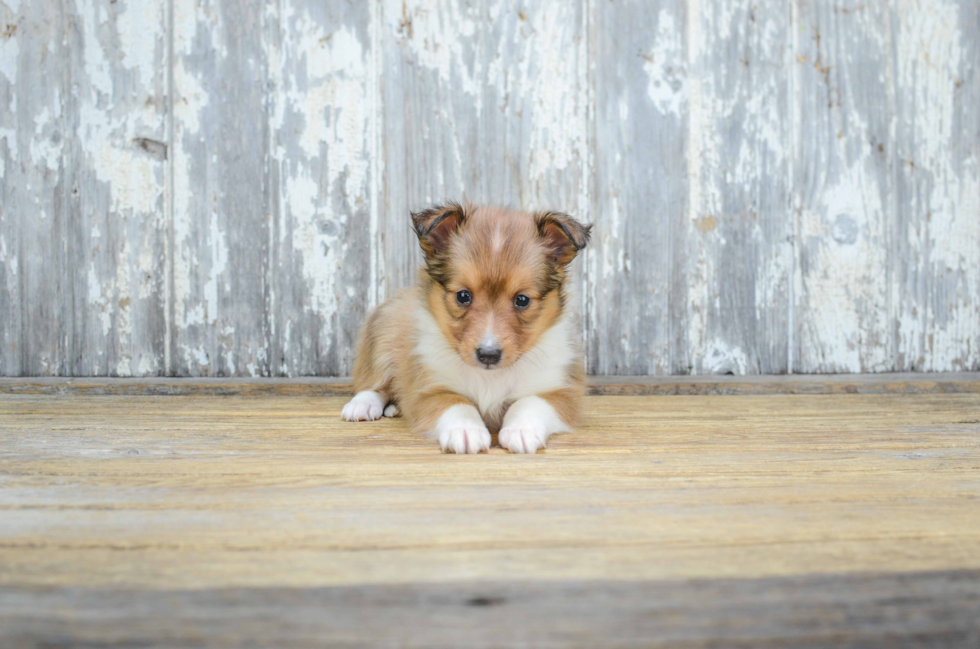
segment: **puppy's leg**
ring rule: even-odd
[[[368,421],[380,419],[384,413],[387,401],[387,397],[378,391],[370,390],[362,390],[355,395],[343,408],[341,414],[342,418],[348,421]]]
[[[491,442],[490,434],[477,408],[469,401],[460,395],[447,390],[441,390],[420,395],[412,405],[412,410],[408,416],[415,421],[415,426],[426,431],[429,436],[438,440],[443,451],[453,453],[480,453],[488,450]]]
[[[388,325],[388,311],[382,306],[370,315],[359,340],[353,375],[353,385],[357,393],[344,407],[340,416],[347,421],[370,421],[380,419],[385,412],[391,396],[391,368],[390,359],[392,354],[382,335]]]
[[[546,446],[546,441],[551,434],[570,431],[578,416],[580,392],[573,390],[557,390],[549,393],[521,398],[511,405],[504,417],[498,439],[500,445],[514,453],[533,453]]]

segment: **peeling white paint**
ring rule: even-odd
[[[531,34],[524,43],[529,50],[520,57],[516,75],[513,70],[494,78],[491,68],[490,82],[507,79],[503,84],[508,98],[522,92],[521,105],[533,110],[533,127],[530,131],[527,145],[531,152],[528,168],[529,181],[534,184],[540,183],[575,164],[585,147],[584,111],[586,107],[578,83],[578,50],[573,43],[575,3],[542,3],[529,17]],[[493,61],[498,69],[508,52],[503,49]],[[533,205],[544,209],[548,205]]]
[[[123,55],[122,63],[124,67],[137,73],[141,89],[152,89],[159,72],[159,63],[155,49],[155,39],[148,39],[146,35],[157,33],[165,22],[165,3],[158,0],[127,0],[123,10],[118,14],[117,21],[120,46]]]
[[[657,21],[656,37],[652,48],[645,56],[644,70],[649,77],[647,92],[650,99],[661,113],[668,113],[680,116],[686,107],[687,95],[686,89],[687,81],[687,69],[683,38],[684,33],[676,25],[673,14],[666,9],[661,9]]]
[[[478,115],[482,109],[481,77],[484,73],[477,58],[463,47],[474,47],[479,41],[479,29],[477,23],[482,17],[468,10],[467,4],[447,3],[436,6],[422,0],[403,1],[393,0],[384,0],[384,12],[390,21],[389,28],[398,33],[420,66],[436,72],[443,84],[451,84],[455,90],[470,95],[474,101]],[[467,61],[475,60],[473,67],[468,69]]]
[[[30,156],[35,165],[42,165],[49,170],[56,171],[60,170],[63,150],[63,141],[55,142],[51,136],[51,132],[58,132],[61,115],[60,102],[58,102],[56,112],[52,113],[46,105],[34,120],[35,135],[30,141]]]
[[[353,302],[375,303],[404,273],[415,250],[403,250],[405,202],[458,197],[563,209],[599,223],[593,247],[583,254],[589,349],[616,349],[630,369],[690,368],[695,372],[753,372],[762,357],[789,346],[788,368],[807,371],[956,370],[980,367],[980,178],[976,148],[963,143],[964,104],[977,96],[968,73],[976,52],[962,1],[934,0],[841,12],[816,2],[766,7],[755,1],[699,0],[644,9],[629,5],[400,2],[323,6],[303,0],[267,4],[260,26],[240,42],[230,5],[192,0],[80,0],[66,10],[71,37],[51,31],[50,42],[25,41],[20,0],[6,0],[0,13],[17,16],[19,32],[0,38],[0,86],[13,88],[0,110],[0,188],[5,192],[0,239],[4,300],[11,302],[22,281],[17,250],[18,241],[55,227],[51,198],[70,154],[82,209],[72,216],[89,250],[79,248],[78,327],[85,332],[85,372],[147,375],[162,370],[145,337],[159,313],[161,263],[172,262],[176,366],[203,373],[295,372],[315,350],[350,365]],[[262,326],[243,322],[230,288],[237,272],[229,246],[262,248],[237,228],[220,180],[240,151],[213,120],[241,80],[228,68],[229,42],[243,45],[242,73],[264,78],[269,120],[242,137],[268,137],[271,173],[241,187],[258,201],[270,199],[266,248],[288,258],[291,266],[271,269],[266,293],[271,340],[251,340]],[[635,286],[635,337],[604,328],[596,313],[611,306],[597,287]],[[72,102],[51,79],[35,97],[20,60],[41,53],[56,63],[71,56]],[[659,126],[652,116],[685,129],[672,149],[631,153],[628,134]],[[647,27],[641,47],[617,34],[595,32],[601,12],[638,11]],[[594,140],[596,83],[612,83],[617,95],[601,105],[611,139]],[[645,219],[664,216],[665,232],[641,255],[632,239]],[[666,174],[677,191],[638,206],[637,183],[657,183]],[[728,293],[734,246],[746,246],[746,284]],[[731,317],[755,317],[726,331],[723,321],[736,298],[752,301]],[[764,334],[788,304],[786,341]],[[352,280],[351,264],[365,263],[364,230],[369,230],[370,273]],[[59,371],[56,356],[44,348],[33,362],[39,371]],[[138,137],[168,144],[167,158],[138,148]],[[612,68],[597,67],[603,47],[622,49]],[[173,90],[173,142],[163,120]],[[17,103],[38,107],[22,125]],[[173,36],[172,90],[165,53]],[[663,349],[642,336],[662,330]],[[884,90],[876,97],[865,86],[878,80]],[[400,122],[411,133],[392,140]],[[785,199],[772,188],[787,183]]]
[[[723,341],[715,340],[705,348],[702,364],[707,373],[714,374],[724,374],[745,375],[748,370],[748,360],[743,350],[738,347],[728,347]]]
[[[6,38],[0,37],[0,75],[13,87],[17,85],[19,56],[20,52],[19,39],[15,38]],[[14,109],[12,105],[9,110],[13,113]],[[14,12],[16,15],[16,8]]]
[[[823,367],[832,371],[884,371],[890,367],[890,349],[885,345],[873,345],[863,338],[869,331],[886,331],[887,275],[883,270],[887,265],[886,250],[876,243],[882,238],[883,210],[878,183],[866,170],[867,160],[861,159],[852,167],[842,170],[840,177],[821,192],[822,200],[812,209],[804,209],[801,215],[801,245],[817,249],[817,257],[812,264],[821,271],[807,275],[808,300],[815,308],[808,310],[809,331],[819,332],[819,339],[804,336],[823,350]],[[838,215],[853,219],[857,224],[859,235],[853,244],[842,244],[833,241],[833,228]]]

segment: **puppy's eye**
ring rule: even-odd
[[[514,303],[515,307],[521,310],[526,309],[530,305],[531,299],[527,296],[523,294],[519,294],[514,298]]]
[[[470,292],[466,290],[461,290],[456,292],[455,297],[457,303],[461,306],[468,306],[472,301],[472,296]]]

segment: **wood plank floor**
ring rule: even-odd
[[[739,644],[852,645],[980,645],[980,391],[952,394],[854,394],[743,396],[595,396],[587,398],[587,424],[577,433],[553,437],[545,453],[513,457],[498,448],[479,456],[442,455],[433,443],[408,433],[400,419],[350,425],[338,419],[345,398],[251,394],[243,396],[108,396],[0,394],[0,645],[104,644],[183,645],[206,644],[472,646],[495,645],[607,646]]]

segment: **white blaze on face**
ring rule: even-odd
[[[499,223],[496,227],[495,232],[492,238],[492,248],[494,252],[499,252],[503,245],[503,237]]]
[[[493,330],[493,319],[491,318],[489,322],[482,338],[478,345],[478,348],[490,350],[491,349],[495,349],[499,346]]]

